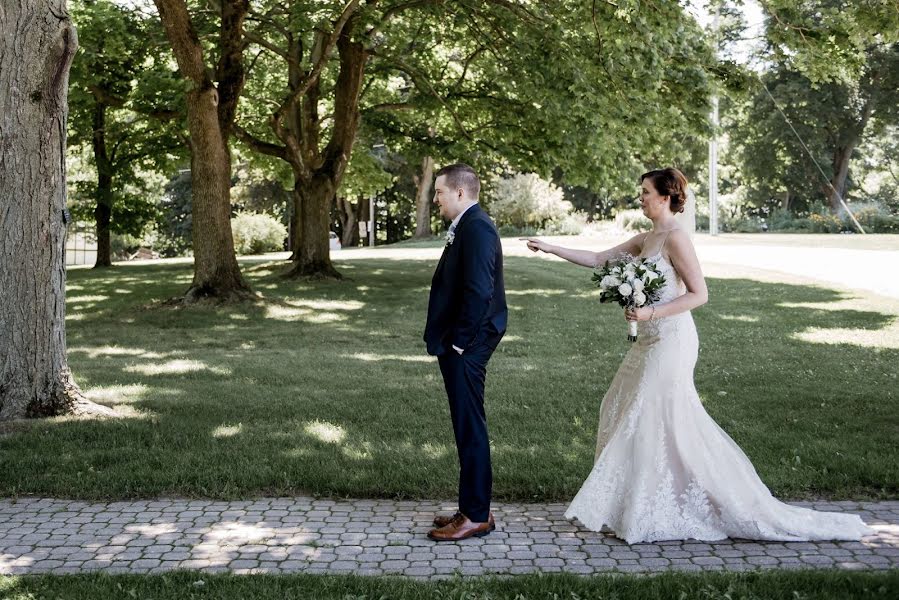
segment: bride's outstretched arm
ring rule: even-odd
[[[553,245],[537,238],[519,238],[527,243],[527,247],[534,252],[540,251],[550,254],[554,254],[572,263],[591,268],[602,264],[620,254],[625,252],[634,255],[639,254],[643,240],[647,234],[641,233],[614,247],[600,252],[595,252],[584,250],[580,250]]]
[[[670,235],[666,244],[670,261],[684,282],[686,289],[686,293],[667,303],[644,307],[634,310],[626,310],[625,319],[643,321],[652,318],[660,318],[674,315],[691,310],[705,304],[708,300],[708,291],[694,247],[688,235],[682,230],[675,230]]]

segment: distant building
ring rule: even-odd
[[[89,226],[82,224],[75,224],[75,226],[69,228],[66,238],[65,251],[65,263],[67,266],[74,265],[95,264],[97,256],[97,243],[95,235],[89,230]]]

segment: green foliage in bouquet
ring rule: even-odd
[[[648,305],[658,301],[666,281],[655,260],[637,257],[625,256],[615,261],[608,261],[593,274],[592,280],[600,289],[600,302],[615,302],[626,308],[636,308]]]

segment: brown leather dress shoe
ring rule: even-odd
[[[433,525],[437,528],[441,528],[446,526],[450,524],[455,519],[461,514],[457,512],[452,515],[448,516],[442,515],[437,515],[433,520]]]
[[[457,512],[454,514],[449,516],[439,515],[435,516],[433,523],[436,528],[441,528],[446,526],[450,524],[461,513]],[[494,518],[492,512],[489,515],[489,522],[491,526],[491,531],[496,529]]]
[[[474,523],[461,513],[457,513],[449,524],[439,528],[431,530],[427,535],[431,540],[438,541],[458,541],[473,537],[482,537],[487,535],[496,527],[491,513],[488,522],[482,523]]]

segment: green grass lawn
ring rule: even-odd
[[[760,600],[764,599],[827,600],[893,599],[899,591],[899,572],[858,573],[814,571],[810,572],[772,572],[741,574],[708,573],[704,574],[666,574],[655,576],[612,575],[588,577],[565,575],[531,575],[512,578],[477,578],[424,582],[394,577],[321,576],[307,575],[279,576],[249,576],[215,575],[185,572],[151,576],[113,576],[98,574],[67,576],[0,577],[0,599],[21,600],[38,598],[99,600],[125,598],[247,600],[267,598],[306,598],[318,600],[388,600],[392,599],[497,600],[581,600],[592,599],[615,600]]]
[[[426,356],[421,338],[429,283],[436,260],[367,259],[347,253],[338,266],[348,279],[338,282],[295,282],[278,278],[284,262],[243,260],[244,273],[266,300],[255,305],[212,309],[163,309],[158,302],[185,290],[191,278],[191,264],[122,265],[108,271],[72,270],[69,277],[67,330],[70,366],[89,398],[127,410],[126,418],[105,421],[62,419],[5,426],[0,435],[0,496],[37,495],[99,499],[166,495],[228,498],[306,494],[360,497],[454,498],[456,487],[456,458],[446,399],[436,363]],[[702,341],[695,380],[708,411],[745,450],[766,482],[779,497],[889,498],[899,496],[899,452],[896,445],[899,338],[897,301],[873,298],[849,300],[844,293],[807,285],[765,282],[748,279],[709,279],[711,302],[694,313]],[[488,377],[487,406],[494,461],[495,497],[501,500],[540,501],[571,499],[592,464],[600,399],[627,348],[624,321],[617,308],[599,305],[587,270],[556,262],[512,257],[505,262],[511,325],[492,361]],[[826,343],[830,332],[853,343]]]

